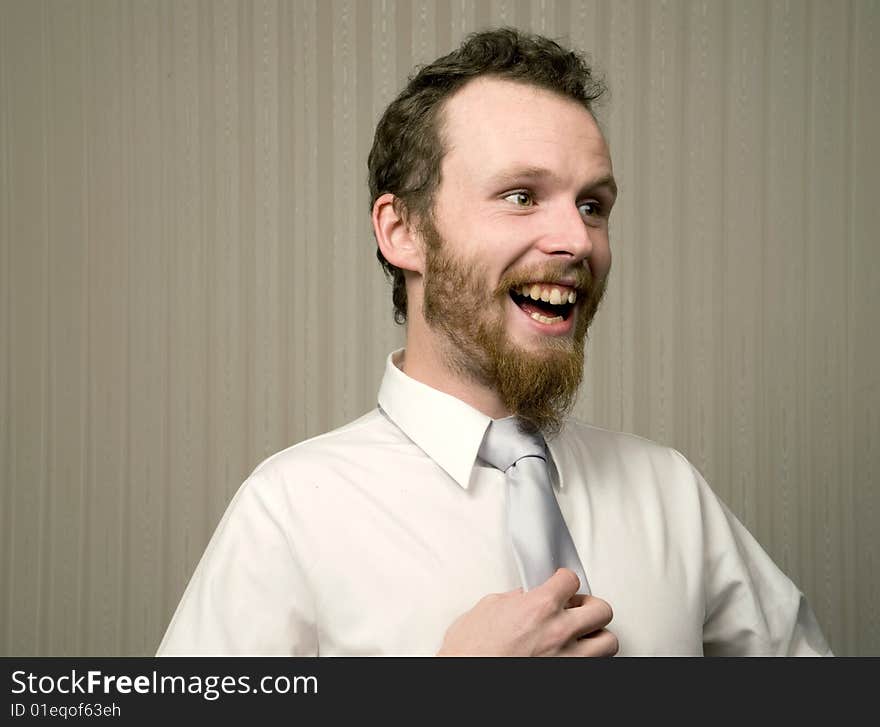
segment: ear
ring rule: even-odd
[[[378,197],[373,206],[372,219],[374,233],[380,250],[388,262],[403,270],[424,274],[424,261],[423,248],[417,235],[408,221],[404,219],[399,208],[400,202],[395,205],[395,196],[389,192]]]

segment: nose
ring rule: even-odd
[[[548,229],[541,239],[539,247],[546,254],[570,258],[567,262],[574,264],[581,262],[589,257],[594,247],[591,235],[594,231],[585,222],[580,212],[575,204],[567,204],[557,209],[554,214],[548,215]]]

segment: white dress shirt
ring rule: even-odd
[[[490,419],[463,402],[406,376],[395,364],[401,351],[389,356],[376,409],[346,426],[280,451],[260,464],[235,495],[196,569],[159,648],[159,654],[364,655],[428,655],[436,653],[450,624],[486,594],[512,590],[520,585],[505,523],[505,475],[476,457]],[[621,655],[829,654],[828,646],[805,599],[679,452],[635,436],[612,432],[571,420],[550,442],[551,480],[594,594],[610,603],[615,614],[609,628],[618,637]]]

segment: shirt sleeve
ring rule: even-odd
[[[709,656],[764,655],[791,656],[833,656],[820,627],[802,592],[777,566],[757,541],[711,490],[699,473],[692,467],[697,481],[701,503],[704,550],[705,617],[703,631],[704,653]]]
[[[306,574],[281,519],[287,505],[278,481],[258,471],[243,484],[229,505],[187,587],[158,650],[158,655],[318,655],[314,605]]]

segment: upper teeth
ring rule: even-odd
[[[565,303],[574,304],[577,298],[577,293],[574,291],[567,292],[556,287],[544,286],[537,284],[524,284],[520,290],[520,294],[525,297],[529,297],[534,300],[540,300],[544,302],[548,302],[554,305],[560,305]]]

